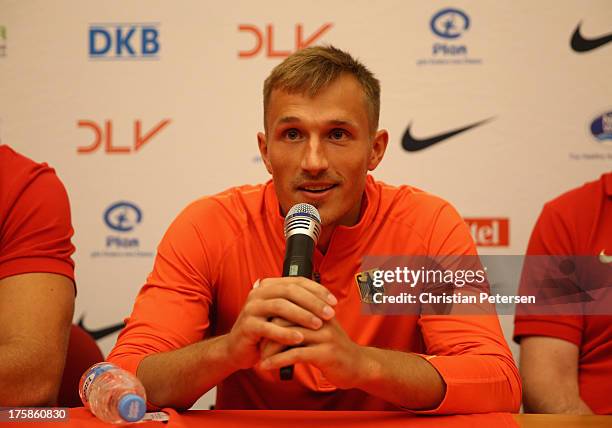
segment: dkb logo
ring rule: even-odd
[[[88,48],[89,58],[94,59],[128,60],[141,59],[159,59],[160,46],[159,35],[159,23],[99,23],[95,24],[90,24],[89,31]]]

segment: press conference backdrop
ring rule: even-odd
[[[609,0],[423,1],[255,1],[18,1],[0,0],[0,141],[38,161],[46,161],[55,168],[68,190],[72,207],[78,294],[74,319],[96,335],[105,354],[111,350],[118,333],[107,334],[130,313],[134,298],[152,267],[156,246],[170,222],[189,201],[240,184],[262,182],[269,179],[257,151],[256,132],[262,130],[262,82],[273,67],[289,54],[304,46],[329,43],[353,53],[372,69],[382,83],[381,127],[388,129],[391,137],[386,156],[374,176],[391,184],[411,184],[450,200],[467,220],[483,254],[522,254],[542,203],[611,169],[612,163],[612,4]],[[501,320],[510,343],[511,317]],[[204,408],[213,400],[210,394],[196,405]]]

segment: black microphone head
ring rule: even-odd
[[[302,234],[310,236],[316,245],[320,234],[321,226],[321,220],[318,210],[312,205],[305,203],[298,203],[291,208],[285,218],[284,229],[285,239],[295,234]]]

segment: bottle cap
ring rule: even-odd
[[[134,422],[138,421],[143,418],[146,411],[146,404],[144,399],[140,396],[136,394],[132,393],[128,393],[121,397],[119,401],[118,408],[120,416],[127,422]]]

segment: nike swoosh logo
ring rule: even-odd
[[[406,151],[413,152],[422,150],[442,141],[486,123],[493,119],[493,117],[488,118],[460,128],[426,138],[420,139],[414,137],[411,133],[412,124],[409,125],[402,138],[402,146]]]
[[[80,327],[91,336],[92,336],[94,340],[98,340],[116,332],[124,328],[124,324],[123,322],[99,329],[93,330],[88,329],[84,325],[84,315],[79,319],[78,326]]]
[[[605,250],[602,249],[601,253],[599,255],[599,260],[601,263],[608,264],[612,262],[612,255],[607,255],[605,254]]]
[[[612,33],[596,38],[592,38],[588,39],[583,37],[580,32],[581,23],[579,23],[574,32],[571,39],[570,44],[572,49],[576,52],[582,53],[591,51],[604,45],[612,41]]]

